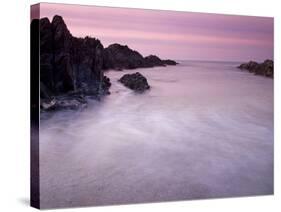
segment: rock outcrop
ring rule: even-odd
[[[104,75],[104,70],[113,69],[117,70],[143,68],[158,66],[174,65],[178,64],[171,60],[162,60],[158,57],[154,55],[144,57],[138,52],[131,49],[127,45],[113,44],[105,48],[99,40],[91,37],[79,38],[72,36],[61,16],[55,15],[51,21],[47,18],[38,19],[33,21],[39,22],[40,40],[40,106],[42,110],[71,109],[75,109],[87,105],[86,96],[98,99],[106,94],[110,94],[109,87],[111,86],[110,79]],[[125,76],[120,80],[123,84],[132,89],[138,91],[143,91],[150,88],[147,81],[141,74],[136,73],[131,76]],[[31,30],[36,31],[34,28],[37,24],[31,24]]]
[[[166,60],[162,60],[162,62],[166,65],[177,65],[178,63],[172,60],[168,59]]]
[[[113,44],[108,46],[108,47],[104,49],[103,58],[104,62],[103,65],[103,69],[107,70],[110,69],[120,70],[125,69],[147,68],[151,67],[160,66],[170,65],[174,65],[178,64],[174,61],[170,60],[162,60],[158,57],[154,55],[150,55],[146,57],[144,57],[138,52],[129,48],[127,45]]]
[[[258,63],[254,61],[251,61],[247,63],[244,63],[236,67],[242,70],[247,70],[251,73],[254,73],[256,75],[260,75],[273,78],[274,76],[274,62],[271,60],[266,60],[262,63]]]
[[[137,92],[141,93],[150,88],[149,84],[148,83],[146,78],[138,72],[131,74],[126,74],[122,76],[119,80],[119,82],[120,82],[127,87]]]
[[[147,67],[161,66],[165,66],[165,65],[161,59],[155,55],[150,55],[144,58],[144,66]]]
[[[114,69],[118,70],[125,69],[133,69],[144,66],[143,65],[143,56],[138,52],[131,49],[126,45],[114,44],[112,44],[105,48],[103,53],[104,57],[103,56],[104,61],[103,68],[106,69]]]
[[[91,37],[77,38],[71,35],[62,17],[55,15],[51,23],[48,18],[43,18],[39,20],[40,36],[40,87],[41,109],[57,108],[63,108],[63,105],[67,105],[66,108],[72,108],[71,104],[75,107],[81,103],[85,104],[85,100],[84,96],[87,95],[97,98],[109,93],[110,82],[109,78],[105,77],[103,73],[103,46],[99,40]],[[52,104],[51,108],[46,106]]]

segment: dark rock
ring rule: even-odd
[[[168,59],[166,60],[162,60],[165,65],[177,65],[178,63],[172,60]]]
[[[131,74],[126,74],[119,79],[120,82],[127,87],[135,91],[139,92],[143,92],[151,87],[149,85],[146,78],[138,72],[135,73]]]
[[[150,55],[144,58],[144,66],[148,67],[159,66],[165,66],[164,62],[158,57],[154,55]]]
[[[160,58],[154,55],[149,55],[151,56],[144,57],[138,52],[129,48],[127,45],[113,44],[104,49],[103,56],[104,63],[103,64],[103,68],[104,70],[113,69],[120,71],[123,69],[128,69],[145,68],[157,66],[165,66],[165,64],[169,65],[173,65],[177,64],[175,61],[169,60],[162,61]]]
[[[85,95],[90,95],[94,97],[98,97],[109,93],[110,81],[103,73],[103,46],[99,40],[91,37],[79,38],[73,37],[69,31],[62,17],[55,15],[51,23],[48,18],[43,18],[39,20],[40,26],[40,95],[43,104],[48,108],[65,108],[61,105],[67,105],[64,107],[77,107],[73,105],[78,105],[79,99],[73,96],[66,97],[62,100],[61,96],[71,93],[77,93]],[[54,101],[57,102],[53,105]]]
[[[102,87],[103,81],[103,72],[102,68],[103,62],[103,47],[99,40],[89,37],[85,37],[84,39],[80,38],[73,38],[72,56],[72,60],[74,72],[76,79],[75,84],[76,90],[80,90],[84,93],[88,95],[98,95],[104,93],[103,86]]]
[[[103,68],[106,69],[115,69],[119,70],[126,69],[133,69],[144,66],[143,65],[143,56],[138,52],[131,49],[126,45],[114,44],[111,45],[104,49],[104,58],[103,56],[104,61]]]
[[[99,40],[90,37],[82,38],[77,38],[72,36],[63,20],[61,16],[54,16],[52,23],[48,23],[46,18],[40,20],[46,22],[46,24],[40,26],[40,34],[42,34],[41,43],[45,44],[45,40],[49,42],[48,46],[42,45],[40,50],[41,56],[40,55],[41,63],[41,79],[47,87],[48,87],[56,94],[63,94],[70,91],[77,91],[79,90],[89,95],[98,95],[103,92],[101,88],[103,77],[102,65],[103,59],[102,57],[103,47]],[[51,46],[51,51],[49,48]]]
[[[105,92],[105,94],[110,94],[109,90],[107,89],[110,87],[111,87],[110,77],[109,79],[107,76],[103,76],[103,84],[102,82],[103,89]]]
[[[72,72],[71,68],[69,64],[70,60],[69,54],[70,50],[70,46],[69,41],[65,41],[64,39],[70,40],[71,36],[64,23],[61,17],[55,16],[52,23],[46,18],[40,19],[40,81],[43,82],[46,87],[55,94],[69,91],[74,89],[73,79]],[[66,48],[65,43],[69,43]]]
[[[250,72],[254,72],[255,68],[256,70],[259,64],[257,62],[253,61],[249,61],[248,63],[244,63],[239,66],[238,67],[238,68],[243,69],[245,69],[249,71]]]
[[[45,86],[51,90],[53,90],[54,85],[53,74],[53,59],[54,61],[53,52],[53,47],[52,49],[53,42],[53,38],[52,25],[49,20],[48,18],[42,18],[39,23],[40,29],[40,82],[42,82]]]
[[[238,68],[244,70],[248,70],[250,73],[254,73],[256,75],[260,75],[273,78],[274,74],[274,64],[272,60],[266,60],[262,63],[258,63],[253,61],[247,62],[249,63],[244,63],[238,66]]]
[[[41,108],[44,110],[49,110],[65,108],[76,108],[83,104],[87,104],[75,95],[89,95],[97,99],[104,95],[110,94],[109,87],[111,86],[110,79],[104,75],[104,70],[110,69],[114,69],[118,70],[170,65],[175,65],[177,62],[170,60],[162,60],[155,55],[151,55],[144,58],[140,53],[131,49],[127,45],[113,44],[104,49],[104,48],[99,40],[91,37],[79,38],[72,36],[61,16],[55,15],[51,23],[48,18],[36,19],[32,21],[31,26],[33,22],[39,22],[40,34],[40,90]],[[141,74],[137,73],[132,77],[122,82],[128,87],[137,91],[142,91],[149,88],[147,81]]]
[[[44,99],[50,100],[53,95],[50,90],[46,87],[42,81],[40,81],[40,97]]]
[[[53,51],[55,51],[57,53],[65,52],[69,52],[72,45],[72,36],[67,27],[62,17],[57,15],[56,14],[53,18],[51,25],[52,30],[53,46]]]
[[[258,68],[255,70],[255,74],[273,78],[274,74],[274,65],[272,60],[265,60],[264,62],[260,64]]]
[[[53,90],[54,88],[54,93],[58,94],[62,94],[71,91],[75,90],[75,79],[73,67],[71,63],[72,62],[70,56],[71,55],[67,52],[59,52],[61,53],[56,53],[52,56],[54,56],[53,65],[53,73],[54,85]]]
[[[53,38],[52,25],[50,22],[48,18],[42,18],[39,23],[40,25],[40,51],[44,53],[52,53],[53,49],[52,48],[52,42]]]

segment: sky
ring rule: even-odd
[[[154,54],[163,59],[188,60],[241,61],[255,60],[260,62],[266,59],[273,59],[273,18],[264,17],[224,15],[202,13],[136,9],[120,8],[60,4],[40,3],[40,18],[48,17],[51,21],[54,15],[61,15],[73,36],[82,37],[89,36],[98,38],[105,47],[113,43],[120,43],[140,52],[144,56]]]

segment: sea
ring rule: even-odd
[[[179,65],[119,71],[109,71],[104,74],[112,80],[111,94],[98,101],[89,99],[87,109],[59,111],[45,114],[40,123],[40,199],[42,208],[51,208],[138,203],[246,196],[265,195],[273,194],[273,154],[274,140],[273,79],[254,75],[236,68],[241,63],[237,62],[191,61],[178,61]],[[123,86],[118,80],[125,74],[139,72],[146,77],[151,89],[141,94],[137,93]]]

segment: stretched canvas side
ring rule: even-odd
[[[31,128],[30,159],[31,157],[30,164],[31,169],[30,172],[30,176],[31,180],[30,185],[30,205],[36,208],[40,208],[40,198],[39,161],[39,81],[40,83],[39,76],[39,36],[40,38],[39,31],[39,23],[40,11],[39,4],[31,5],[31,14],[30,37],[30,68],[31,66],[30,75],[30,85],[31,89],[30,92],[31,100],[30,104],[31,106],[30,110],[31,118]]]

